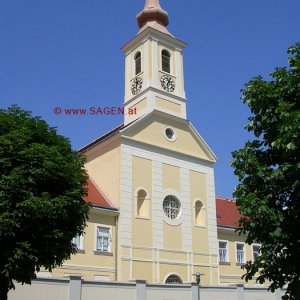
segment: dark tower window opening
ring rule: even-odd
[[[170,57],[171,57],[170,53],[166,50],[162,50],[162,70],[168,73],[170,73]]]
[[[137,74],[141,73],[141,52],[137,52],[134,57],[135,61],[135,75],[139,75]]]

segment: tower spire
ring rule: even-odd
[[[137,22],[139,26],[140,30],[139,32],[143,31],[146,27],[152,27],[155,29],[168,34],[171,35],[167,29],[166,27],[169,23],[168,13],[164,10],[162,8],[159,2],[159,0],[146,0],[144,8],[137,16]]]

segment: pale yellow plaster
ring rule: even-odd
[[[115,207],[119,208],[120,188],[120,146],[117,142],[106,145],[104,144],[97,146],[91,150],[85,153],[87,160],[85,167],[89,175],[95,183],[107,197],[114,205]]]
[[[137,114],[141,111],[147,107],[147,99],[145,98],[143,99],[135,104],[135,105],[132,106],[128,109],[133,109],[131,110],[136,111],[136,115]]]
[[[206,160],[214,161],[214,158],[209,155],[205,150],[206,146],[201,142],[196,139],[192,132],[187,123],[182,123],[176,122],[172,120],[166,120],[160,116],[156,116],[151,119],[146,121],[138,127],[131,129],[126,135],[131,138],[135,140],[140,141],[147,144],[157,146],[165,149],[172,150],[176,152],[189,155]],[[176,137],[176,141],[170,141],[166,138],[164,133],[167,126],[171,126],[175,131]]]
[[[174,274],[179,275],[183,282],[188,282],[188,278],[187,274],[188,274],[187,270],[188,270],[187,266],[178,265],[164,264],[160,264],[160,280],[163,284],[168,275]]]
[[[180,168],[178,167],[166,164],[163,164],[163,189],[167,189],[170,188],[175,189],[179,194],[180,190]]]
[[[155,102],[156,106],[167,110],[171,113],[173,112],[178,114],[181,113],[181,105],[176,103],[172,101],[167,100],[159,97],[155,97]]]
[[[246,237],[235,232],[225,232],[218,229],[218,239],[223,240],[228,242],[228,248],[227,246],[228,251],[229,263],[220,263],[220,279],[222,283],[240,283],[244,281],[240,277],[246,272],[241,269],[241,265],[237,263],[236,258],[236,243],[244,243],[246,238]],[[244,244],[245,250],[245,261],[251,260],[253,259],[252,254],[252,245]],[[249,283],[255,283],[255,280]]]
[[[107,269],[114,269],[115,265],[115,258],[114,254],[115,244],[115,224],[114,217],[101,214],[95,213],[90,212],[88,221],[85,229],[85,233],[83,239],[83,251],[79,251],[76,255],[72,255],[70,259],[64,262],[64,268],[58,268],[54,269],[52,273],[54,277],[60,277],[66,273],[71,274],[80,273],[86,279],[93,279],[96,274],[100,274],[104,276],[108,275],[111,279],[114,279],[114,272],[101,271],[102,268]],[[111,249],[113,250],[109,253],[102,253],[95,252],[96,234],[96,225],[103,226],[109,226],[112,230]],[[91,271],[84,269],[91,268],[96,269]],[[69,269],[68,266],[72,266]]]
[[[172,226],[164,222],[163,229],[163,234],[164,240],[163,238],[164,243],[164,245],[163,243],[165,249],[178,250],[182,250],[182,225]]]
[[[140,262],[142,261],[137,262],[133,261],[133,267],[132,265],[133,271],[133,279],[144,279],[148,281],[149,282],[153,282],[153,263],[151,262]]]

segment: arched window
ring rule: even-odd
[[[200,200],[197,200],[195,203],[195,208],[194,206],[195,212],[195,225],[205,225],[205,210],[203,204]]]
[[[134,57],[135,63],[135,75],[139,75],[137,74],[141,73],[141,52],[137,52]]]
[[[169,276],[168,276],[165,282],[167,284],[181,284],[183,283],[181,278],[177,275],[173,274]]]
[[[148,196],[146,191],[142,189],[140,189],[137,193],[136,198],[137,196],[136,203],[137,207],[137,211],[136,213],[138,217],[140,217],[145,218],[149,216],[149,201]]]
[[[166,49],[162,50],[162,70],[168,73],[170,73],[170,59],[171,55],[170,54]]]

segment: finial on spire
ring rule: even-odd
[[[146,27],[150,26],[155,28],[166,33],[170,34],[166,28],[165,28],[169,23],[168,13],[164,10],[162,8],[160,5],[159,0],[146,0],[146,2],[144,8],[137,16],[137,21],[141,32],[145,27]]]

